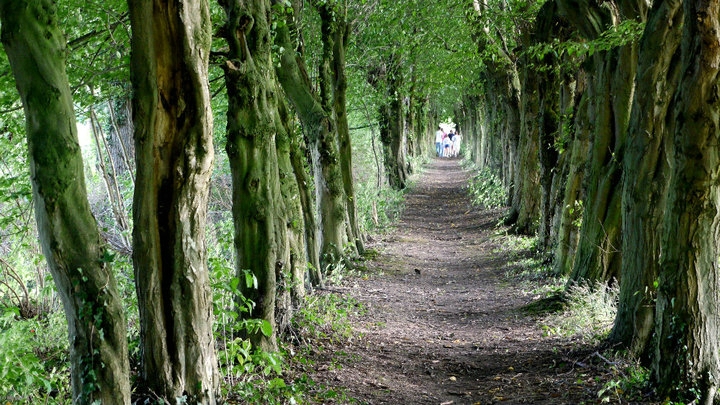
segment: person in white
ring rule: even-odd
[[[441,157],[443,152],[443,138],[445,137],[445,133],[439,125],[437,132],[436,130],[436,137],[435,141],[436,149],[436,153],[438,157]]]
[[[457,157],[459,155],[460,149],[460,145],[462,136],[458,133],[456,133],[453,139],[452,152],[453,157]]]

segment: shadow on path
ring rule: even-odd
[[[380,254],[367,264],[370,274],[367,280],[354,279],[337,290],[363,303],[369,310],[353,324],[358,336],[342,348],[341,368],[319,365],[315,379],[329,385],[344,387],[349,396],[369,404],[483,404],[494,403],[571,404],[596,402],[598,388],[591,374],[584,374],[568,356],[572,353],[579,360],[590,355],[593,348],[575,351],[571,341],[544,337],[535,320],[520,309],[534,298],[509,282],[505,276],[508,258],[498,224],[502,212],[481,210],[472,206],[465,189],[469,175],[460,168],[459,160],[436,159],[426,169],[413,189],[407,196],[406,208],[396,230],[370,245]]]

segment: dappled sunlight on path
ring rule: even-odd
[[[544,337],[535,320],[520,310],[532,299],[527,292],[510,284],[504,274],[508,268],[507,241],[498,225],[502,211],[486,211],[473,207],[465,190],[469,174],[461,169],[458,159],[435,159],[425,170],[407,197],[406,208],[396,229],[368,246],[380,254],[368,264],[369,275],[352,280],[336,290],[361,302],[368,308],[368,313],[355,320],[358,337],[341,350],[347,353],[342,368],[326,371],[320,378],[347,389],[348,395],[370,404],[482,404],[503,401],[507,403],[577,403],[585,399],[597,399],[595,386],[576,383],[572,365],[564,365],[563,354],[571,350],[572,342]]]

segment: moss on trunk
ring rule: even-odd
[[[106,251],[87,200],[81,152],[78,140],[72,98],[65,69],[65,38],[58,26],[54,1],[0,1],[0,20],[2,24],[2,40],[14,74],[25,112],[28,149],[36,217],[41,245],[64,308],[69,330],[72,391],[75,404],[130,404],[129,366],[124,311],[109,262],[111,256]]]

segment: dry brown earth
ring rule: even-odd
[[[571,338],[548,337],[543,334],[536,316],[523,309],[539,297],[506,276],[511,262],[517,259],[517,253],[510,253],[509,240],[498,225],[501,212],[483,210],[472,206],[464,188],[468,174],[461,169],[458,160],[436,159],[424,172],[407,197],[406,208],[396,230],[368,244],[380,254],[366,263],[368,274],[331,288],[334,293],[359,300],[368,311],[353,320],[355,337],[341,347],[330,347],[318,354],[312,379],[344,390],[349,397],[368,404],[566,404],[599,403],[598,392],[613,375],[606,360],[598,355],[598,349]],[[625,403],[618,398],[611,398],[612,403]]]

